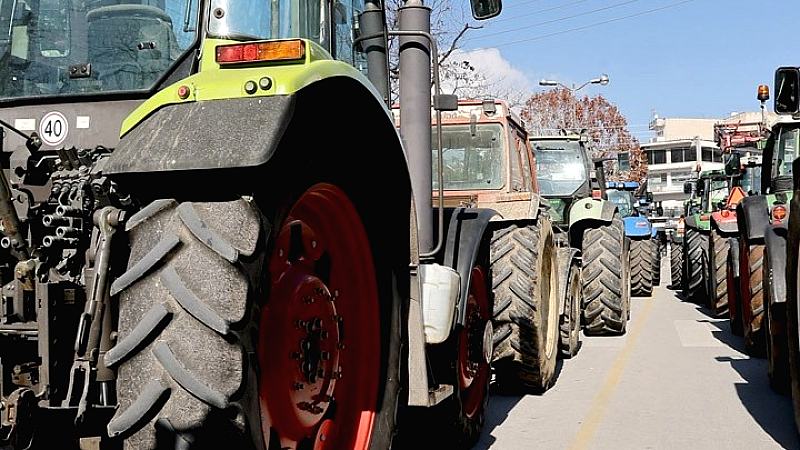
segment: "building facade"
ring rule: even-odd
[[[760,111],[749,112],[734,114],[724,119],[660,118],[654,116],[648,127],[656,135],[647,143],[642,143],[641,147],[648,159],[648,190],[653,191],[654,201],[660,202],[666,216],[679,217],[683,212],[683,201],[688,198],[683,188],[685,182],[697,177],[700,171],[724,168],[723,155],[715,135],[715,124],[723,124],[734,126],[757,123],[764,120],[768,121],[774,119],[774,114]]]

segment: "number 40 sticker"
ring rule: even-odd
[[[39,130],[39,134],[44,144],[51,146],[56,146],[60,144],[66,139],[68,132],[68,123],[66,118],[61,112],[48,112],[43,118],[40,123]]]

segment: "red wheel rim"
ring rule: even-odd
[[[318,184],[306,191],[292,208],[278,233],[269,265],[271,276],[270,295],[260,319],[259,359],[261,370],[259,392],[265,441],[270,443],[270,429],[277,434],[282,448],[296,448],[300,442],[312,442],[315,449],[364,449],[368,446],[374,421],[379,387],[381,343],[377,282],[368,239],[356,209],[342,190],[330,184]]]
[[[485,275],[481,267],[475,266],[472,271],[469,291],[466,308],[466,323],[459,336],[458,348],[459,354],[459,384],[464,414],[471,419],[480,412],[486,395],[487,381],[489,374],[489,365],[485,359],[483,349],[483,339],[487,323],[491,319],[486,284]]]

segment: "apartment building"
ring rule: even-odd
[[[761,120],[761,111],[734,114],[724,119],[669,118],[659,118],[655,114],[648,127],[655,135],[649,142],[640,144],[648,159],[648,188],[653,193],[654,201],[661,201],[666,215],[679,216],[682,212],[682,205],[687,196],[683,191],[684,182],[696,177],[699,171],[724,168],[722,151],[715,140],[714,127],[716,123],[739,124],[752,123]]]

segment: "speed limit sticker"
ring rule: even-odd
[[[44,144],[51,146],[56,146],[60,144],[66,139],[68,132],[68,123],[66,118],[61,112],[49,112],[42,119],[39,126],[39,134]]]

